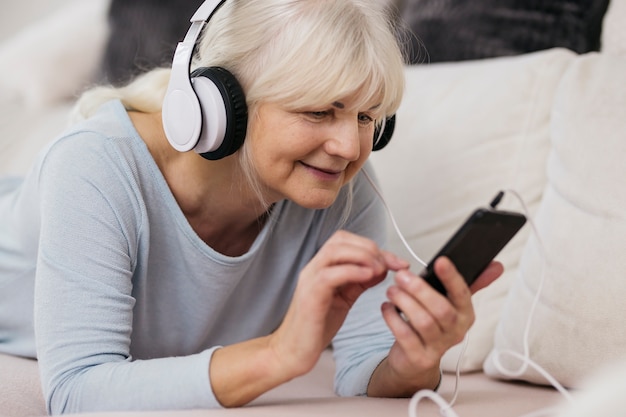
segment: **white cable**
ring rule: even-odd
[[[544,378],[569,401],[572,401],[572,396],[551,374],[530,358],[530,348],[529,343],[531,326],[534,314],[544,287],[546,272],[549,267],[549,259],[546,248],[523,200],[519,194],[513,190],[506,190],[506,192],[513,194],[521,204],[534,233],[539,245],[542,264],[539,282],[536,292],[530,307],[523,335],[523,354],[508,349],[500,350],[494,350],[493,361],[495,367],[501,374],[511,378],[518,378],[523,375],[530,366]],[[508,369],[502,364],[501,359],[505,354],[523,361],[518,369]],[[545,412],[545,410],[541,410],[538,412]]]
[[[466,333],[462,347],[457,361],[456,370],[456,374],[454,392],[452,400],[448,403],[438,394],[434,391],[430,390],[419,390],[412,398],[409,407],[409,412],[411,417],[415,417],[417,412],[417,405],[420,400],[427,397],[439,404],[441,413],[446,417],[459,417],[452,408],[457,398],[459,390],[460,372],[460,364],[464,353],[468,344],[468,337]],[[387,203],[382,193],[367,172],[363,170],[364,175],[382,202],[397,234],[408,251],[420,264],[426,267],[427,265],[412,249],[402,234],[390,208]]]
[[[418,417],[417,410],[418,404],[422,399],[427,398],[431,400],[440,406],[440,412],[442,416],[449,417],[459,417],[458,415],[444,399],[438,394],[431,390],[425,389],[417,392],[411,399],[409,405],[409,417]]]
[[[522,198],[516,191],[508,189],[505,191],[515,196],[521,204],[533,232],[539,244],[541,257],[543,261],[539,283],[529,311],[523,335],[523,354],[510,350],[495,350],[494,355],[494,366],[504,375],[513,378],[520,377],[530,366],[543,377],[569,401],[573,401],[571,394],[548,372],[530,358],[530,348],[529,343],[532,320],[543,289],[549,258],[544,244],[536,226],[531,217],[528,209]],[[417,408],[419,401],[425,398],[429,398],[440,406],[440,414],[445,417],[459,417],[451,407],[456,401],[458,393],[458,385],[460,377],[460,361],[466,347],[468,339],[466,334],[465,342],[457,362],[455,387],[452,400],[448,403],[436,392],[428,390],[418,391],[411,399],[409,406],[409,417],[417,417]],[[510,370],[505,368],[500,361],[501,355],[510,355],[522,361],[520,368],[516,370]],[[553,415],[556,408],[552,407],[537,410],[521,417],[537,417]]]
[[[508,377],[515,378],[522,376],[530,366],[542,376],[568,400],[572,400],[570,393],[551,375],[539,365],[530,359],[530,348],[529,343],[532,320],[544,286],[549,257],[545,246],[523,200],[519,194],[513,190],[506,190],[506,192],[513,194],[520,202],[525,212],[527,218],[532,228],[539,245],[542,261],[542,265],[539,283],[529,311],[523,335],[523,354],[510,350],[496,350],[494,353],[494,365],[500,373]],[[500,359],[503,355],[509,355],[521,360],[523,364],[516,370],[506,369],[502,364]]]
[[[366,178],[376,193],[380,198],[391,220],[393,226],[397,234],[406,248],[413,258],[415,258],[422,266],[426,267],[427,263],[420,258],[412,249],[402,234],[390,208],[387,203],[383,195],[369,175],[365,170],[362,170]]]
[[[506,354],[514,357],[523,361],[525,365],[529,365],[539,373],[565,397],[568,401],[572,401],[574,399],[571,395],[555,378],[539,365],[528,357],[517,352],[510,350],[501,350],[496,353],[499,355]],[[499,371],[506,371],[501,373],[506,374],[507,370],[502,367],[502,370],[499,369]],[[498,366],[502,366],[502,365],[498,363]]]
[[[469,338],[466,332],[456,365],[455,382],[452,399],[450,401],[446,401],[441,395],[434,391],[430,390],[421,390],[412,396],[409,406],[409,415],[412,417],[417,417],[417,408],[419,401],[425,398],[428,398],[437,403],[440,407],[440,414],[445,417],[459,417],[452,408],[456,402],[460,388],[460,367],[462,358],[468,345]]]
[[[543,264],[539,284],[530,308],[523,335],[523,354],[510,350],[498,350],[494,352],[494,366],[504,375],[513,378],[521,376],[530,366],[541,375],[569,401],[572,401],[572,396],[555,378],[539,365],[530,359],[529,335],[534,313],[543,289],[548,262],[547,251],[536,226],[530,215],[528,208],[521,197],[515,190],[507,189],[505,193],[510,193],[515,196],[520,203],[539,244]],[[440,406],[440,413],[445,417],[459,417],[452,408],[458,397],[460,376],[460,363],[468,344],[468,337],[467,332],[456,365],[454,394],[450,402],[446,402],[439,394],[431,390],[420,390],[413,395],[409,404],[409,417],[417,417],[417,407],[420,400],[428,398]],[[390,208],[387,203],[382,193],[365,170],[363,170],[364,175],[376,193],[380,198],[390,218],[395,231],[410,254],[423,266],[427,265],[412,249],[402,234]],[[519,369],[515,370],[506,369],[499,360],[502,355],[509,355],[521,360],[522,364]],[[553,408],[546,408],[527,414],[522,417],[538,417],[551,414]]]
[[[452,398],[449,402],[449,407],[453,407],[456,402],[458,396],[460,384],[460,372],[461,362],[467,348],[469,340],[469,333],[466,333],[463,342],[461,349],[458,356],[455,371],[455,384]]]

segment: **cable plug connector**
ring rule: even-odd
[[[504,196],[504,191],[499,191],[497,195],[494,198],[489,205],[490,205],[491,208],[496,209],[497,206],[501,201]]]

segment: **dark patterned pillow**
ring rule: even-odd
[[[599,50],[601,35],[602,21],[607,9],[609,0],[404,0],[399,14],[413,34],[409,59],[411,63],[455,61],[521,54],[556,47],[563,47],[579,53]]]
[[[189,20],[197,8],[202,4],[202,0],[112,0],[109,11],[110,36],[106,48],[102,65],[102,78],[107,82],[117,85],[123,84],[139,73],[171,62],[176,45],[184,36],[190,24]]]

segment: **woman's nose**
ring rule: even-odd
[[[340,157],[345,160],[352,161],[358,160],[360,156],[360,131],[358,122],[344,121],[340,123],[337,123],[336,127],[332,133],[332,138],[326,142],[326,151],[330,154]]]

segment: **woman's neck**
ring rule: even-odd
[[[161,123],[161,115],[157,113],[148,113],[128,112],[136,129],[146,144],[157,165],[162,173],[173,195],[189,223],[199,237],[215,250],[229,256],[239,256],[247,252],[267,221],[268,209],[261,206],[255,193],[247,186],[236,156],[232,156],[216,161],[209,161],[194,152],[181,153],[172,148],[165,136]]]

